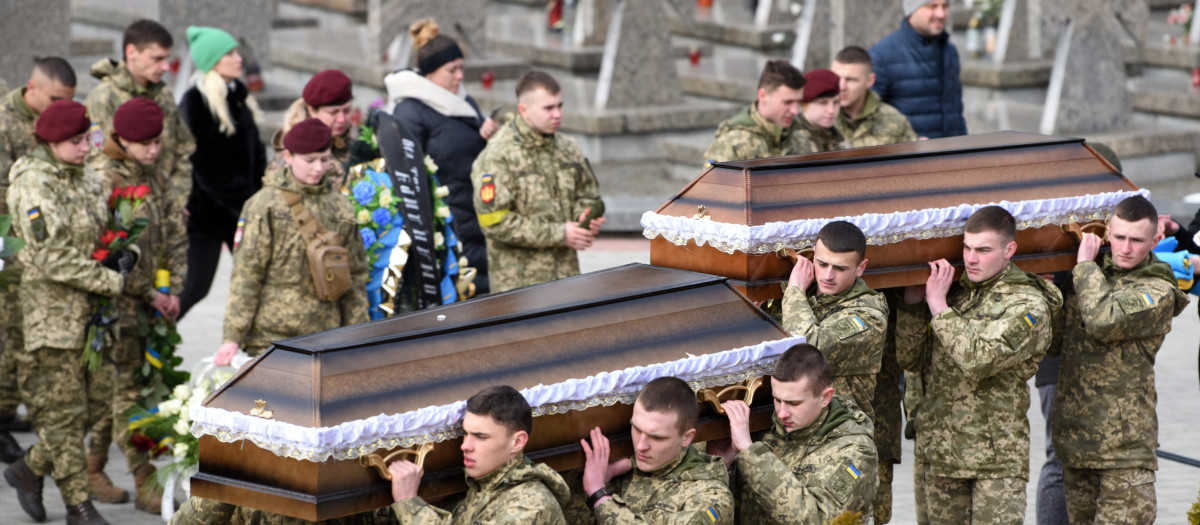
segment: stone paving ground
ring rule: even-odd
[[[1197,378],[1197,343],[1200,339],[1200,323],[1194,303],[1179,317],[1158,356],[1156,385],[1159,397],[1160,440],[1162,449],[1176,454],[1200,459],[1200,436],[1196,430],[1200,415],[1200,385]],[[181,353],[191,364],[211,355],[219,344],[231,262],[228,254],[224,254],[211,293],[179,324],[184,340]],[[1200,488],[1200,468],[1160,459],[1160,469],[1157,474],[1158,522],[1166,524],[1186,523],[1186,513]],[[633,262],[649,263],[649,242],[637,236],[600,238],[594,249],[581,254],[581,268],[586,272]],[[895,501],[893,523],[902,525],[916,523],[912,496],[911,441],[904,441],[904,462],[896,467],[894,491]],[[1031,388],[1031,409],[1029,415],[1032,435],[1031,468],[1032,478],[1027,490],[1028,497],[1026,523],[1036,523],[1034,492],[1037,474],[1044,460],[1044,422],[1038,409],[1036,391]],[[97,504],[97,508],[113,524],[146,524],[161,523],[161,518],[134,510],[132,504]],[[19,509],[13,489],[0,482],[0,525],[34,523]],[[45,497],[49,523],[65,522],[65,513],[59,494],[52,481],[47,479]],[[132,490],[132,476],[126,472],[120,455],[114,446],[107,472],[117,485]],[[33,434],[16,434],[25,447],[34,441]]]

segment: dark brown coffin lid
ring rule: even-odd
[[[715,222],[756,226],[771,222],[828,218],[873,213],[889,213],[1006,201],[1032,200],[1133,190],[1137,188],[1079,138],[1059,137],[1007,131],[788,157],[716,163],[656,210],[661,215],[690,217],[697,213],[697,205],[705,205]]]
[[[485,387],[504,383],[520,389],[642,365],[673,361],[691,355],[709,354],[787,337],[787,333],[723,279],[709,275],[639,264],[631,264],[405,315],[277,342],[206,401],[204,405],[248,414],[257,399],[265,400],[275,420],[307,427],[326,427],[382,414],[393,414],[464,400]]]

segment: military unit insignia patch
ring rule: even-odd
[[[1030,313],[1026,313],[1020,317],[1020,321],[1011,323],[1009,327],[1003,332],[1003,338],[1011,347],[1015,348],[1025,341],[1038,322],[1036,318]]]
[[[847,462],[837,473],[830,482],[829,487],[830,491],[840,502],[844,503],[853,492],[858,480],[862,475],[860,470],[851,462]]]
[[[480,196],[480,201],[486,204],[494,201],[496,192],[494,183],[493,182],[493,176],[490,174],[485,174],[481,177]]]
[[[44,218],[39,207],[35,207],[27,211],[27,217],[31,224],[31,228],[34,236],[37,241],[43,241],[46,237],[46,227],[44,222]]]
[[[844,319],[833,324],[832,329],[839,339],[843,340],[863,332],[867,330],[868,326],[860,317],[856,316],[848,319]]]
[[[234,242],[234,249],[236,250],[242,239],[245,220],[244,218],[239,218],[236,229],[235,233]]]
[[[1136,313],[1151,309],[1156,303],[1149,293],[1141,293],[1125,294],[1116,300],[1123,310],[1128,314]]]

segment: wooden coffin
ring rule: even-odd
[[[614,442],[614,456],[632,453],[627,432],[633,399],[646,381],[665,374],[683,378],[699,391],[717,391],[768,373],[779,353],[804,338],[793,338],[720,277],[637,264],[574,277],[379,321],[277,342],[191,413],[194,434],[200,436],[200,470],[190,484],[195,495],[310,520],[328,519],[390,505],[390,483],[366,463],[400,449],[432,445],[425,458],[421,495],[433,497],[465,490],[461,464],[461,414],[467,398],[487,386],[506,384],[521,390],[534,408],[534,427],[526,454],[561,471],[584,465],[579,441],[598,425]],[[696,440],[728,436],[728,421],[704,405]],[[768,383],[752,395],[754,429],[768,428],[772,406]]]
[[[1140,190],[1081,139],[1011,132],[1000,132],[815,154],[714,164],[658,209],[643,215],[644,234],[651,239],[651,264],[729,277],[754,300],[781,297],[778,281],[786,281],[792,265],[779,251],[810,249],[821,226],[835,217],[857,223],[868,236],[866,282],[875,289],[924,283],[928,275],[927,261],[944,258],[961,265],[961,231],[972,210],[995,203],[1014,213],[1018,222],[1018,253],[1014,260],[1026,271],[1045,273],[1073,268],[1078,239],[1063,230],[1071,224],[1095,226],[1107,219],[1116,203]]]

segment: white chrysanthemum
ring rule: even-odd
[[[189,447],[187,443],[177,443],[174,447],[173,451],[173,455],[178,459],[182,459],[187,456],[189,451]]]
[[[438,170],[438,166],[429,155],[426,155],[424,159],[425,166],[428,173],[436,173]]]
[[[174,432],[179,435],[186,435],[190,431],[191,421],[185,416],[179,419],[173,428]]]
[[[192,392],[189,386],[186,383],[175,386],[172,392],[172,397],[173,397],[182,401],[186,401],[192,396]]]
[[[444,235],[440,232],[434,232],[435,247],[440,247],[444,244],[445,238],[444,240]]]
[[[450,214],[449,208],[445,206],[441,206],[437,208],[435,213],[437,217],[444,219],[449,218]]]
[[[158,415],[162,417],[167,417],[179,414],[183,406],[183,402],[178,399],[170,399],[159,403],[158,408],[159,410]]]
[[[435,195],[440,198],[445,198],[449,196],[450,192],[449,188],[445,186],[439,186],[435,191]]]

